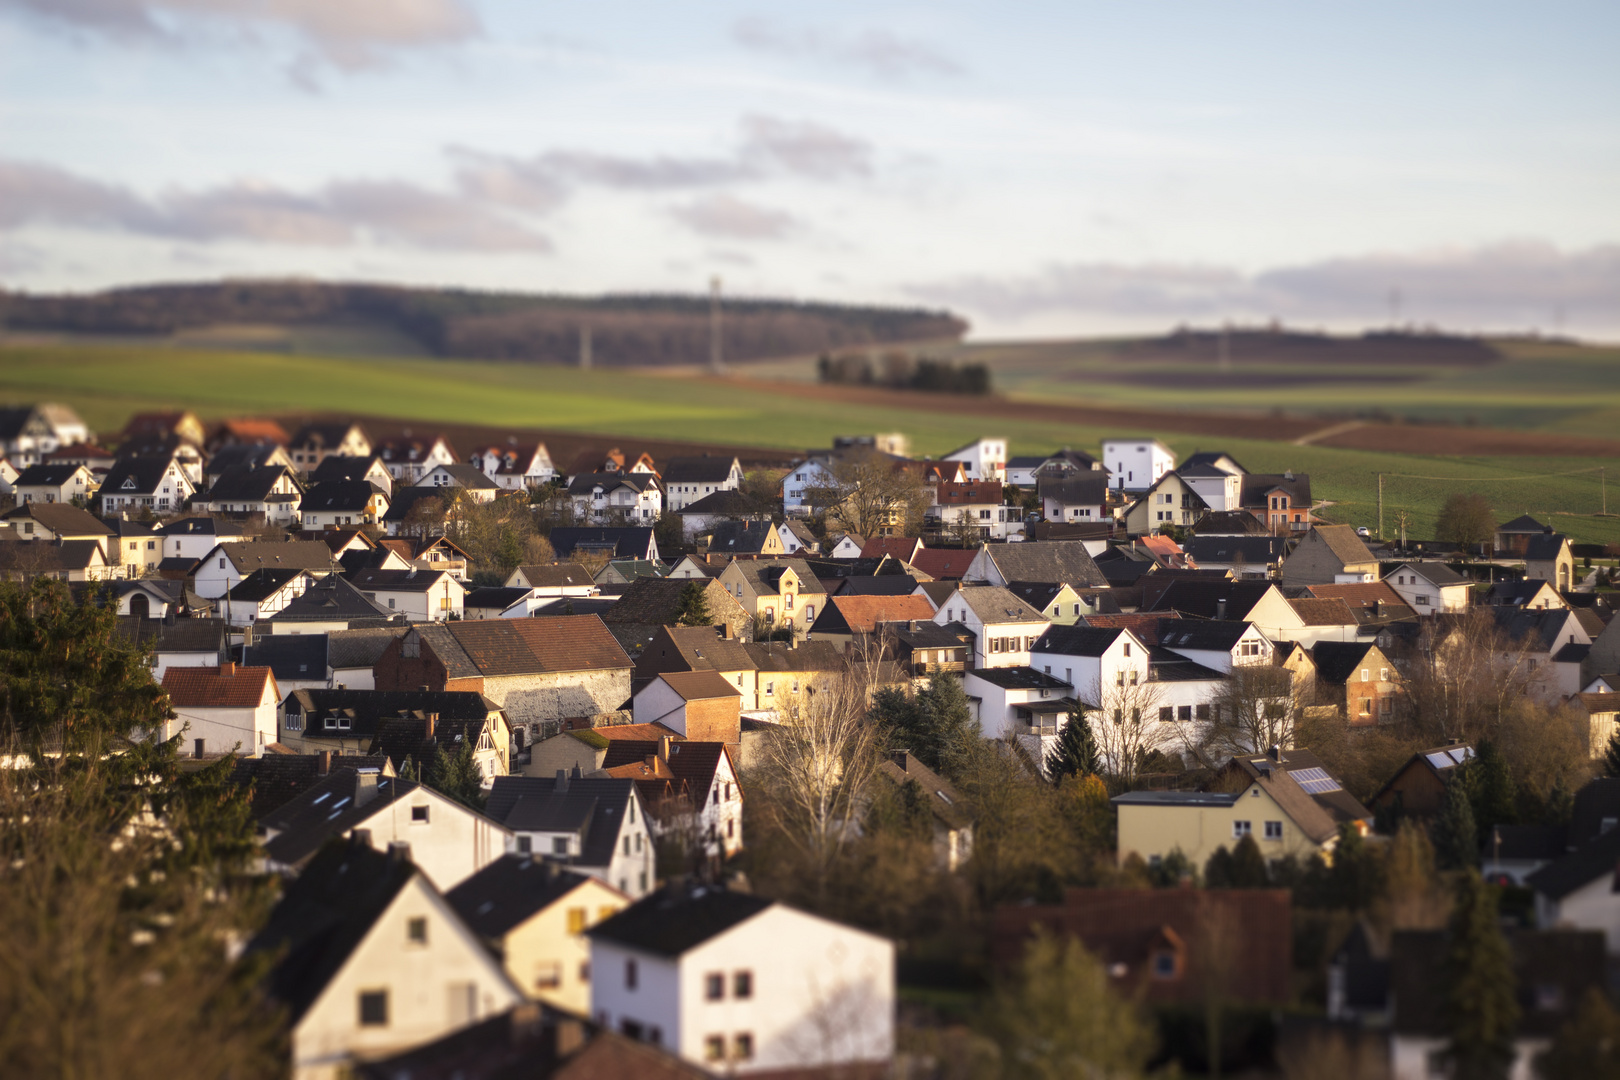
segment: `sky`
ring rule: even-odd
[[[288,276],[569,293],[699,292],[717,275],[728,295],[948,307],[970,318],[976,339],[1078,336],[1269,321],[1349,331],[1398,324],[1620,338],[1620,9],[1613,2],[1296,4],[1247,2],[816,4],[484,2],[480,0],[0,0],[0,285],[32,291],[82,291],[138,283]]]

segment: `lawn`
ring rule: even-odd
[[[1256,472],[1309,472],[1316,497],[1334,501],[1327,515],[1353,524],[1377,526],[1376,472],[1395,473],[1385,483],[1385,531],[1393,533],[1396,510],[1407,508],[1413,535],[1430,536],[1438,508],[1450,491],[1479,491],[1504,519],[1528,512],[1549,519],[1578,541],[1620,541],[1620,518],[1599,518],[1601,486],[1594,462],[1582,459],[1425,457],[1178,434],[1170,410],[1161,431],[981,419],[965,413],[897,410],[796,397],[790,382],[777,389],[718,385],[673,375],[420,358],[326,357],[257,352],[229,353],[190,349],[62,345],[0,347],[0,400],[17,403],[58,399],[74,406],[95,430],[117,431],[131,412],[184,406],[207,418],[252,414],[356,414],[397,418],[403,424],[474,424],[501,428],[596,432],[628,439],[639,437],[796,448],[828,445],[835,435],[896,430],[907,432],[917,453],[939,455],[984,434],[1006,434],[1013,453],[1043,453],[1060,446],[1094,449],[1105,436],[1157,434],[1180,454],[1222,448]],[[1607,362],[1582,355],[1578,370],[1608,374]],[[1586,404],[1620,411],[1620,392],[1609,405],[1595,397]],[[1501,386],[1515,385],[1517,366],[1499,377]]]

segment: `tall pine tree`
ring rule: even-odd
[[[1475,819],[1478,844],[1484,844],[1496,826],[1517,824],[1517,789],[1506,760],[1491,739],[1479,740],[1475,757],[1468,765],[1466,771],[1470,805]]]
[[[464,739],[458,746],[454,754],[447,753],[442,744],[436,744],[434,753],[425,770],[425,784],[448,797],[473,809],[483,810],[485,798],[482,788],[482,775],[474,759],[472,744]]]
[[[1100,755],[1091,729],[1082,709],[1077,707],[1071,711],[1059,733],[1057,744],[1047,767],[1050,778],[1055,782],[1070,776],[1080,777],[1095,775],[1099,772]]]
[[[1479,839],[1476,821],[1468,791],[1469,786],[1464,766],[1458,766],[1446,785],[1440,810],[1431,827],[1431,837],[1435,850],[1437,864],[1443,871],[1477,867],[1479,862]]]
[[[1604,775],[1613,778],[1620,778],[1620,727],[1617,727],[1608,740],[1602,760]]]
[[[694,581],[684,588],[680,596],[677,611],[678,625],[685,627],[710,626],[713,622],[704,589],[706,584]]]
[[[1483,882],[1477,871],[1470,870],[1460,878],[1456,904],[1448,929],[1444,977],[1445,997],[1443,1013],[1448,1037],[1446,1052],[1455,1080],[1506,1080],[1515,1057],[1514,1034],[1521,1014],[1516,999],[1511,949],[1501,930],[1495,892]]]

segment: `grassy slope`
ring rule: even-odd
[[[0,399],[16,402],[53,399],[69,402],[98,430],[117,430],[132,411],[185,405],[208,417],[257,413],[353,413],[399,417],[400,421],[480,424],[517,429],[544,428],[784,447],[825,446],[834,435],[885,430],[905,430],[918,453],[941,454],[982,434],[1006,433],[1015,453],[1042,453],[1057,446],[1094,447],[1104,436],[1148,434],[1138,430],[976,420],[973,416],[890,410],[795,398],[790,392],[714,387],[681,379],[613,371],[422,359],[325,358],[257,353],[230,354],[194,350],[39,346],[0,348]],[[1580,541],[1620,541],[1620,519],[1597,519],[1599,484],[1596,474],[1547,476],[1591,467],[1588,461],[1556,458],[1428,458],[1244,440],[1176,435],[1169,420],[1159,435],[1181,454],[1222,447],[1257,472],[1292,470],[1311,473],[1315,495],[1339,503],[1329,514],[1355,524],[1376,525],[1376,471],[1469,479],[1465,482],[1394,479],[1386,481],[1386,530],[1393,530],[1395,509],[1408,507],[1414,535],[1430,535],[1438,506],[1451,490],[1482,491],[1505,519],[1523,512],[1579,515],[1555,519],[1559,527]],[[1620,511],[1620,488],[1612,504]],[[1499,479],[1535,475],[1531,480]]]

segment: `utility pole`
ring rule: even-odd
[[[1602,517],[1607,517],[1606,504],[1606,471],[1604,467],[1600,467],[1601,514]]]
[[[582,326],[580,330],[579,351],[579,369],[588,371],[592,366],[592,334],[590,326]]]
[[[711,278],[711,302],[710,319],[711,353],[710,360],[711,374],[724,374],[722,343],[721,304],[721,278],[717,275]]]
[[[1384,521],[1383,508],[1383,484],[1384,474],[1381,472],[1376,473],[1378,492],[1377,496],[1378,518],[1378,524],[1377,535],[1381,541],[1384,537],[1383,526]]]

